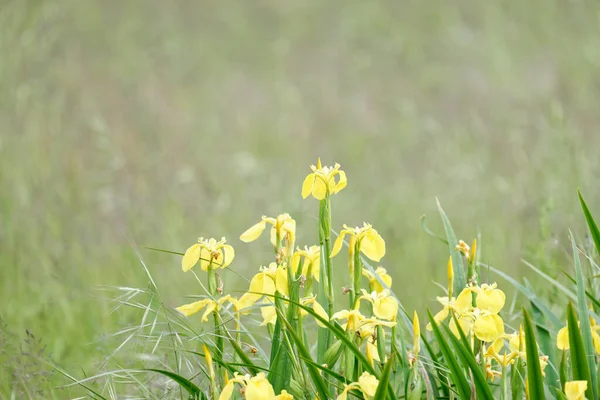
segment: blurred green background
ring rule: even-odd
[[[211,1],[4,1],[0,7],[0,306],[4,334],[20,340],[28,329],[47,344],[53,359],[72,372],[82,366],[90,375],[114,346],[101,338],[139,320],[137,312],[121,310],[111,314],[109,285],[144,287],[148,283],[137,253],[141,254],[162,291],[163,300],[174,307],[199,290],[197,284],[180,270],[179,257],[144,250],[144,245],[182,251],[201,237],[227,237],[237,251],[233,269],[248,277],[272,256],[265,237],[258,246],[242,244],[238,235],[264,215],[290,212],[299,223],[299,245],[316,243],[318,203],[300,198],[301,182],[319,155],[326,164],[341,163],[349,178],[348,188],[333,198],[333,225],[372,223],[387,241],[388,253],[381,264],[393,272],[395,292],[408,309],[429,307],[440,290],[432,282],[445,280],[446,248],[423,232],[419,218],[426,213],[431,230],[442,233],[434,202],[437,195],[453,223],[459,237],[469,241],[481,232],[483,260],[518,277],[526,273],[522,256],[549,271],[567,265],[567,229],[584,232],[575,190],[580,186],[593,210],[599,208],[600,90],[600,2],[543,0],[494,2],[474,1]],[[245,289],[245,283],[232,273],[224,276],[227,291]],[[335,261],[343,276],[342,256]]]

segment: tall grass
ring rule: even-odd
[[[110,286],[144,287],[148,279],[139,265],[140,255],[161,287],[161,298],[174,307],[182,293],[195,293],[196,285],[174,273],[170,256],[140,249],[147,245],[178,250],[186,238],[223,232],[239,248],[235,235],[262,213],[272,215],[286,209],[304,226],[315,221],[319,213],[298,199],[297,193],[281,183],[301,174],[302,167],[318,155],[342,162],[354,179],[354,191],[345,192],[336,212],[350,222],[372,221],[393,247],[388,250],[389,270],[397,282],[408,282],[398,292],[407,309],[432,307],[446,269],[439,267],[445,248],[434,246],[418,222],[423,213],[431,230],[442,232],[433,198],[438,195],[459,237],[472,237],[481,231],[481,260],[518,278],[531,275],[531,269],[520,262],[522,257],[554,279],[570,257],[568,230],[583,232],[574,191],[581,186],[591,204],[597,204],[597,104],[597,4],[586,2],[568,5],[558,1],[505,4],[451,4],[443,1],[365,4],[359,1],[290,3],[173,5],[155,1],[118,4],[68,1],[8,1],[0,7],[0,199],[0,314],[9,343],[6,359],[20,358],[19,345],[27,338],[26,329],[46,343],[51,357],[72,372],[82,368],[89,376],[105,369],[103,361],[122,341],[110,335],[138,322],[145,309],[116,308]],[[260,263],[268,252],[243,250],[235,267],[244,277]],[[556,289],[545,284],[535,292],[557,298]],[[317,243],[317,231],[306,231],[299,241]],[[246,282],[232,274],[230,282],[240,291]],[[129,361],[133,355],[121,351],[110,360]],[[54,374],[50,387],[65,383]]]

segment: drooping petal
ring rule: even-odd
[[[229,381],[225,386],[222,391],[220,395],[218,400],[230,400],[233,394],[234,387],[234,383],[233,381]]]
[[[328,189],[326,182],[324,181],[322,176],[318,175],[315,175],[316,178],[312,189],[312,194],[315,199],[319,200],[323,200],[326,196]]]
[[[346,187],[347,183],[347,178],[345,172],[341,170],[338,170],[337,172],[339,176],[339,179],[334,188],[333,193],[337,193],[339,192]]]
[[[454,304],[454,307],[456,311],[462,314],[472,307],[472,294],[473,288],[466,288],[461,291]]]
[[[316,301],[313,304],[313,309],[315,313],[321,317],[326,320],[329,320],[327,313],[321,305]],[[317,319],[315,319],[317,323],[320,327],[325,328],[326,326]]]
[[[180,312],[187,317],[188,317],[196,313],[206,306],[207,301],[211,300],[209,299],[205,299],[198,301],[180,306],[175,309]]]
[[[261,372],[254,377],[249,380],[245,392],[245,396],[246,400],[273,400],[275,397],[274,389],[266,378],[264,373]]]
[[[315,180],[315,175],[316,174],[312,173],[308,175],[307,176],[303,182],[302,189],[302,195],[303,199],[306,199],[311,193],[312,192]]]
[[[262,233],[266,227],[266,222],[265,220],[261,220],[261,221],[251,227],[243,233],[241,234],[240,239],[241,240],[246,243],[251,242],[257,239]]]
[[[208,316],[217,309],[218,303],[214,301],[209,299],[206,309],[201,319],[202,322],[207,322],[208,320]]]
[[[272,278],[265,273],[262,272],[255,275],[252,279],[250,283],[249,291],[248,292],[259,295],[259,297],[263,295],[273,295],[275,291],[275,284]]]
[[[568,329],[567,325],[558,331],[557,336],[557,345],[558,349],[563,350],[568,350],[570,347]]]
[[[372,375],[367,372],[365,372],[359,377],[358,382],[363,393],[368,396],[373,397],[376,393],[379,382],[376,377]]]
[[[261,307],[261,314],[263,318],[263,322],[259,325],[261,326],[265,326],[270,323],[275,324],[277,317],[277,312],[275,306],[273,306],[271,302],[265,299],[265,303],[270,305],[268,305]]]
[[[289,296],[288,279],[287,272],[287,268],[283,267],[278,267],[277,269],[275,283],[276,288],[278,292],[286,296]]]
[[[250,307],[262,296],[255,294],[245,293],[234,303],[234,309],[242,314],[247,314],[251,311],[246,309]]]
[[[221,249],[223,254],[223,258],[220,263],[222,263],[221,268],[225,268],[230,265],[235,255],[234,248],[230,245],[224,245]]]
[[[331,252],[331,257],[333,257],[337,255],[341,249],[343,244],[345,235],[349,232],[345,229],[343,229],[340,233],[335,242]]]
[[[211,265],[212,254],[210,250],[206,247],[202,247],[201,249],[200,256],[200,267],[203,271],[207,271],[209,266]],[[219,267],[216,264],[215,267]]]
[[[505,295],[503,291],[499,289],[486,287],[481,289],[478,293],[476,297],[476,301],[477,307],[483,310],[496,314],[502,309],[505,303]]]
[[[483,341],[487,342],[491,342],[499,337],[504,334],[504,325],[502,319],[498,315],[494,314],[480,315],[475,321],[473,328],[475,334],[477,338]]]
[[[373,229],[363,237],[360,242],[360,249],[363,254],[370,259],[376,262],[380,261],[386,253],[385,242],[382,237],[378,234],[376,230]]]
[[[182,259],[182,267],[183,271],[187,271],[191,269],[198,261],[200,257],[201,247],[200,243],[196,243],[188,248],[185,253]]]
[[[565,387],[565,394],[568,400],[585,400],[585,393],[587,389],[588,383],[584,379],[580,381],[574,381],[566,382]]]
[[[376,301],[373,308],[373,311],[376,317],[381,319],[388,320],[392,320],[396,317],[398,310],[398,303],[395,298],[391,296],[387,296],[379,301]]]

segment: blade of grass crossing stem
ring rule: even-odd
[[[472,373],[478,399],[489,400],[493,400],[494,398],[491,392],[485,377],[480,366],[474,357],[469,347],[459,340],[455,336],[446,325],[441,326],[455,349],[462,363],[468,366]],[[461,329],[461,338],[466,338]]]
[[[597,250],[600,254],[600,231],[580,191],[578,191],[579,198],[589,229]]]
[[[150,371],[158,373],[168,377],[179,384],[182,388],[186,390],[194,399],[199,399],[201,391],[197,386],[187,379],[175,373],[169,371],[157,369],[145,369],[146,371]]]
[[[525,337],[525,342],[527,362],[527,378],[529,394],[529,399],[534,400],[545,400],[544,387],[544,383],[542,374],[537,346],[537,342],[532,322],[527,311],[523,308],[524,329]]]
[[[522,396],[525,384],[524,383],[525,369],[521,357],[518,357],[515,363],[511,368],[511,383],[510,381],[512,399],[520,399],[524,396]]]
[[[328,393],[327,384],[315,366],[310,363],[305,362],[312,381],[314,384],[319,398],[325,399],[329,398]],[[313,361],[312,360],[309,350],[305,347],[297,333],[292,330],[292,326],[285,318],[282,312],[277,308],[278,320],[282,320],[287,327],[290,334],[290,337],[296,345],[298,352],[302,359]],[[274,390],[278,393],[277,389]]]
[[[377,390],[375,394],[374,399],[382,399],[382,400],[386,398],[385,394],[387,390],[389,385],[389,381],[393,365],[395,361],[395,355],[392,353],[384,367],[381,376]],[[391,400],[395,400],[395,397],[392,397]]]
[[[587,361],[587,357],[582,335],[578,325],[578,319],[573,305],[570,302],[567,309],[567,322],[569,338],[570,355],[573,380],[584,380],[588,382],[588,388],[586,391],[586,396],[589,400],[593,398],[590,392],[592,388],[590,384],[590,376],[589,365]]]
[[[556,364],[556,346],[554,341],[552,341],[550,332],[546,326],[546,318],[544,313],[532,302],[533,318],[537,331],[539,346],[543,354],[547,355],[549,359],[549,366],[545,370],[547,381],[552,387],[559,388],[559,377],[555,368]]]
[[[229,336],[228,339],[233,348],[236,353],[244,363],[248,371],[254,375],[260,372],[260,369],[256,367],[252,361],[246,353],[233,338]]]
[[[585,290],[585,282],[581,264],[577,247],[574,240],[573,234],[571,233],[571,240],[576,273],[577,289],[577,304],[582,338],[589,370],[590,378],[590,383],[586,392],[588,397],[595,400],[597,399],[597,394],[596,390],[597,382],[595,378],[596,374],[594,354],[595,351],[593,341],[591,327],[589,321],[589,311],[587,306]]]
[[[454,231],[447,216],[442,208],[438,199],[436,199],[438,210],[442,220],[447,238],[450,253],[452,257],[452,262],[454,266],[454,293],[459,294],[466,285],[466,280],[465,273],[461,256],[459,252],[456,248],[458,242]]]
[[[448,343],[444,337],[440,329],[429,310],[427,310],[428,318],[431,324],[435,336],[443,356],[445,358],[448,369],[450,373],[449,377],[454,383],[460,399],[471,399],[471,390],[470,385],[465,376],[464,371],[452,351]]]
[[[588,299],[592,302],[597,309],[600,308],[600,301],[594,297],[594,295],[590,292],[586,290],[586,295]],[[576,284],[576,280],[569,273],[564,270],[562,270],[563,274],[574,284]]]

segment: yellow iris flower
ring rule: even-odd
[[[280,240],[286,240],[290,244],[294,243],[296,235],[296,222],[289,214],[285,213],[279,215],[275,218],[263,216],[260,222],[257,223],[244,232],[240,237],[240,240],[247,243],[256,240],[266,228],[267,223],[272,225],[270,233],[270,240],[273,246],[276,247],[280,244],[276,242],[278,236]]]
[[[269,323],[273,325],[276,323],[277,318],[277,314],[276,307],[274,306],[272,301],[268,299],[263,299],[263,303],[267,305],[261,307],[261,314],[263,318],[263,322],[259,326],[265,326]]]
[[[346,224],[335,241],[331,254],[331,258],[338,254],[342,247],[345,235],[350,235],[349,246],[349,252],[353,253],[355,243],[358,243],[359,250],[368,258],[374,261],[379,262],[386,252],[385,243],[384,239],[379,234],[370,224],[364,223],[362,227],[349,228]]]
[[[203,271],[207,271],[208,267],[212,265],[212,268],[225,268],[230,265],[234,257],[234,250],[232,246],[225,244],[227,239],[223,238],[219,241],[213,238],[206,240],[203,238],[199,238],[198,242],[187,249],[182,259],[182,267],[183,271],[188,271],[200,260],[200,266]]]
[[[566,396],[567,400],[585,400],[585,393],[587,389],[587,381],[581,380],[583,381],[574,381],[566,382],[564,391]]]
[[[293,254],[291,262],[294,274],[296,274],[300,265],[302,265],[301,274],[308,278],[309,269],[312,277],[319,283],[320,269],[320,246],[314,245],[310,247],[305,246],[304,250],[298,248],[296,252]]]
[[[389,289],[392,285],[392,277],[387,273],[386,269],[382,267],[378,267],[375,271],[375,275],[370,271],[365,268],[364,267],[362,271],[363,275],[368,278],[371,289],[377,292],[383,292],[384,288],[375,276],[376,275],[386,284]]]
[[[206,309],[201,319],[202,322],[208,322],[208,316],[213,312],[218,311],[221,306],[227,301],[232,302],[232,297],[229,295],[227,295],[215,300],[208,298],[202,300],[180,306],[175,309],[180,312],[187,317],[188,317],[200,311],[205,308]]]
[[[230,400],[233,394],[235,382],[243,387],[246,400],[293,400],[293,396],[289,394],[285,389],[279,395],[275,395],[274,390],[263,372],[259,373],[254,377],[240,375],[236,372],[233,378],[228,381],[219,397],[219,400]]]
[[[363,289],[361,289],[362,295],[359,299],[368,301],[372,304],[373,312],[376,317],[385,320],[395,320],[398,310],[398,302],[390,293],[387,289],[379,293],[375,291],[369,294]]]
[[[313,172],[307,175],[302,186],[302,196],[305,200],[311,194],[316,200],[323,200],[329,194],[336,194],[346,187],[347,183],[347,178],[345,172],[340,169],[340,165],[336,163],[333,167],[323,166],[322,167],[320,157],[318,160],[317,166],[311,165],[310,167]],[[338,178],[336,183],[336,177]]]
[[[496,282],[490,285],[484,283],[478,288],[474,290],[477,294],[476,299],[476,303],[477,307],[483,311],[486,311],[491,313],[496,314],[504,307],[505,301],[505,295],[503,291],[497,288]]]
[[[568,350],[570,347],[568,330],[568,326],[566,325],[558,331],[557,336],[557,347],[561,350]],[[593,344],[596,352],[600,354],[600,336],[597,332],[600,330],[600,326],[596,324],[596,321],[590,316],[590,325],[592,334]]]
[[[240,300],[245,299],[246,306],[250,306],[264,296],[273,296],[276,291],[285,296],[289,296],[287,271],[287,267],[283,266],[278,266],[275,262],[271,262],[268,267],[261,266],[259,272],[251,280],[248,291]]]
[[[375,395],[379,382],[377,378],[367,372],[365,372],[358,378],[358,382],[354,382],[346,385],[343,391],[337,398],[337,400],[347,400],[348,392],[354,389],[360,390],[363,394],[366,400],[372,399]]]
[[[329,320],[329,317],[324,309],[318,302],[315,295],[303,298],[300,303],[305,306],[310,306],[316,314],[325,319],[325,320]],[[305,309],[300,309],[299,311],[301,316],[306,316],[308,313]],[[317,324],[321,327],[325,328],[326,326],[322,323],[319,320],[315,319]]]

